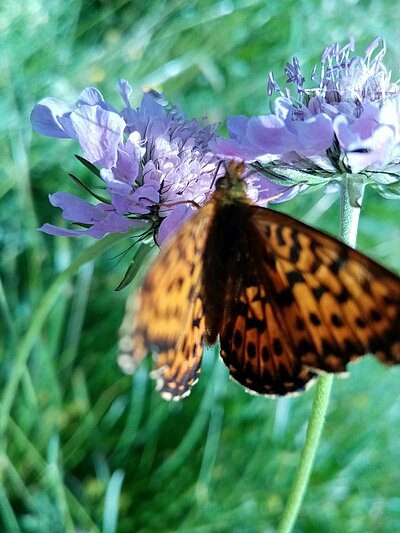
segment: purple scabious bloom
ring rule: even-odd
[[[371,183],[384,197],[400,197],[400,83],[391,81],[391,74],[382,62],[386,51],[385,41],[378,37],[366,49],[364,57],[352,55],[355,43],[351,42],[342,48],[336,43],[325,49],[322,55],[320,68],[314,67],[308,85],[302,74],[298,59],[294,58],[292,64],[288,63],[285,69],[287,81],[294,89],[282,91],[270,72],[268,83],[268,95],[279,94],[270,105],[272,114],[248,118],[243,116],[232,117],[228,122],[229,139],[217,139],[213,145],[215,152],[222,156],[241,157],[247,161],[258,161],[263,164],[265,171],[295,183],[300,181],[309,185],[340,180],[344,176],[364,184]]]
[[[203,203],[210,191],[210,187],[215,175],[218,160],[208,148],[208,142],[215,136],[210,126],[203,127],[197,120],[187,120],[177,108],[168,108],[160,95],[154,91],[144,94],[140,107],[136,110],[131,107],[129,99],[132,90],[128,82],[120,80],[119,91],[125,105],[120,112],[108,104],[97,89],[87,88],[81,94],[73,111],[64,103],[52,98],[44,98],[34,108],[31,114],[31,122],[34,129],[43,135],[78,140],[87,162],[100,168],[97,173],[103,184],[107,197],[95,205],[68,193],[58,192],[49,196],[53,205],[62,209],[64,218],[85,227],[82,229],[64,229],[45,223],[40,229],[53,235],[72,236],[87,234],[98,239],[107,233],[126,232],[131,228],[149,222],[158,242],[162,242],[171,231],[194,210],[194,205]]]
[[[81,93],[74,110],[54,98],[45,98],[36,105],[31,114],[31,122],[34,129],[44,135],[75,140],[79,142],[85,158],[84,163],[91,168],[101,180],[107,197],[94,196],[101,201],[95,205],[69,193],[59,192],[50,195],[50,202],[63,210],[63,217],[79,225],[83,229],[66,229],[45,223],[39,230],[55,235],[72,236],[86,234],[99,239],[107,233],[124,232],[147,221],[156,239],[159,244],[201,205],[209,198],[216,176],[224,173],[224,167],[209,147],[209,143],[215,139],[214,127],[201,125],[197,120],[188,120],[177,107],[169,108],[159,93],[152,91],[144,94],[140,107],[136,109],[132,108],[129,99],[132,89],[128,82],[122,79],[119,83],[119,91],[124,103],[123,109],[119,111],[106,102],[100,92],[94,88],[87,88]],[[261,203],[269,198],[279,196],[280,200],[290,196],[292,191],[273,183],[260,174],[252,173],[246,179],[249,195],[253,201]]]

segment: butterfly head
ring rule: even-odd
[[[232,201],[238,200],[243,201],[246,197],[246,185],[243,178],[245,171],[245,163],[242,161],[231,160],[227,165],[225,175],[221,177],[217,180],[215,185],[216,195],[227,200]]]

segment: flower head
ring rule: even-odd
[[[68,193],[58,192],[49,196],[53,205],[62,209],[64,218],[80,225],[84,229],[65,229],[45,223],[40,229],[54,235],[72,236],[87,234],[97,238],[112,232],[125,232],[144,221],[149,222],[159,244],[201,205],[209,198],[217,173],[224,173],[224,167],[219,165],[220,159],[209,149],[209,143],[215,138],[214,127],[204,126],[196,120],[188,120],[177,107],[168,107],[161,94],[153,91],[144,94],[140,107],[136,109],[132,108],[129,99],[132,90],[128,82],[120,80],[119,91],[125,105],[120,112],[106,102],[98,89],[87,88],[81,94],[73,111],[64,103],[52,98],[44,98],[34,108],[31,115],[31,122],[35,131],[48,136],[78,140],[85,157],[84,161],[102,181],[106,196],[93,195],[101,201],[95,205]],[[289,197],[293,192],[275,184],[254,172],[246,179],[250,197],[257,203],[278,195],[283,198]]]
[[[119,112],[106,102],[100,92],[93,88],[84,89],[74,110],[52,98],[45,98],[34,107],[31,116],[32,128],[45,135],[78,140],[87,162],[100,167],[98,174],[106,190],[107,198],[94,205],[67,193],[56,193],[50,196],[51,204],[62,208],[64,218],[87,227],[83,229],[62,229],[46,223],[40,230],[56,235],[78,235],[85,233],[97,238],[112,232],[125,232],[146,220],[152,222],[159,241],[163,240],[179,221],[189,215],[195,202],[201,204],[209,192],[218,160],[207,147],[208,142],[214,135],[211,126],[204,127],[196,120],[187,120],[177,108],[168,109],[158,92],[145,93],[139,109],[131,108],[129,97],[132,90],[128,82],[121,80],[118,88],[126,106]],[[169,204],[177,204],[173,210]]]
[[[391,74],[382,62],[386,49],[384,41],[377,37],[365,51],[364,57],[353,55],[354,45],[353,41],[341,49],[337,43],[325,49],[322,55],[320,68],[314,67],[310,77],[311,82],[307,84],[297,58],[286,65],[287,83],[295,89],[282,91],[270,72],[268,82],[268,95],[279,94],[271,104],[272,114],[250,118],[233,116],[228,123],[230,140],[216,140],[217,153],[257,160],[265,164],[266,169],[279,169],[281,175],[310,183],[316,183],[315,176],[336,180],[342,175],[356,175],[366,183],[372,183],[381,193],[389,196],[393,193],[400,195],[400,183],[398,175],[400,168],[400,85],[391,81]]]

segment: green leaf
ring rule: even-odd
[[[138,247],[135,255],[132,261],[127,270],[123,279],[115,289],[115,291],[120,291],[129,285],[134,279],[138,274],[142,266],[147,263],[148,254],[155,248],[146,243],[141,242]]]
[[[110,200],[108,200],[95,193],[91,190],[76,176],[70,173],[69,175],[74,182],[76,183],[90,194],[95,198],[100,201],[107,204],[111,204]]]
[[[395,182],[395,183],[384,185],[373,184],[372,187],[383,197],[387,199],[393,199],[397,200],[400,199],[400,182]]]
[[[78,155],[75,155],[76,159],[81,163],[93,173],[98,177],[100,178],[100,170],[95,166],[84,158]]]

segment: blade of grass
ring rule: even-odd
[[[13,370],[2,394],[0,410],[0,439],[4,446],[4,434],[7,423],[8,416],[16,394],[19,383],[25,370],[27,361],[32,348],[54,304],[61,293],[65,285],[76,273],[81,265],[93,260],[101,253],[119,241],[126,238],[126,234],[115,234],[106,236],[82,252],[80,256],[75,259],[68,268],[59,274],[45,293],[33,317],[27,332],[26,333],[17,349]]]

